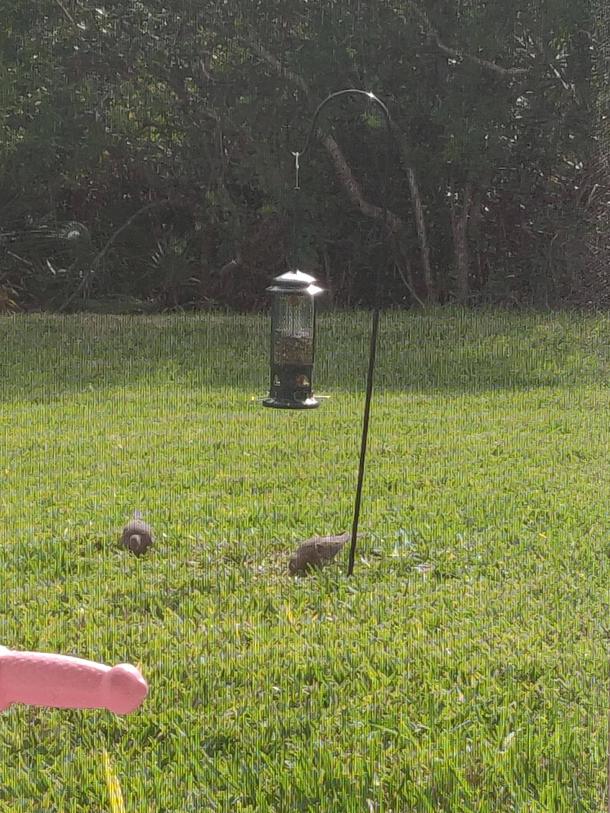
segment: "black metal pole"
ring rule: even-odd
[[[358,475],[347,575],[353,575],[364,478],[373,389],[377,342],[379,330],[380,316],[380,264],[378,262],[376,272],[368,367]],[[387,227],[387,200],[392,139],[392,129],[389,111],[385,104],[373,93],[354,88],[333,92],[320,104],[315,112],[303,151],[295,154],[297,163],[309,147],[321,111],[331,100],[344,95],[356,95],[365,96],[379,106],[383,113],[387,129],[387,138],[383,187],[383,223]]]

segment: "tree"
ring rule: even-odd
[[[82,304],[106,290],[148,298],[167,308],[211,300],[256,308],[267,280],[295,251],[292,152],[302,145],[315,105],[333,90],[353,86],[375,91],[392,112],[395,150],[388,201],[393,240],[386,240],[381,227],[384,132],[378,113],[350,99],[328,111],[320,123],[318,142],[301,169],[299,255],[321,273],[341,304],[369,303],[375,264],[381,263],[386,301],[407,304],[452,300],[558,304],[572,299],[579,285],[595,143],[592,136],[596,105],[591,64],[592,10],[587,0],[557,0],[552,4],[449,2],[445,0],[381,0],[377,3],[280,0],[237,0],[199,5],[177,0],[170,14],[159,0],[88,5],[81,0],[11,0],[0,37],[2,100],[0,168],[4,189],[13,190],[0,214],[3,229],[22,228],[25,218],[81,221],[91,230],[98,260],[85,280],[66,276],[54,283],[52,303]],[[50,300],[45,275],[8,256],[0,257],[1,272],[32,301]]]

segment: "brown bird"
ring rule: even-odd
[[[150,526],[143,520],[140,511],[135,511],[132,518],[123,529],[121,540],[123,546],[127,548],[137,555],[141,555],[153,544],[154,540],[153,532]]]
[[[322,537],[316,536],[302,542],[289,560],[288,566],[289,572],[293,575],[305,573],[313,569],[319,569],[331,562],[351,538],[351,532],[346,532],[340,535]]]

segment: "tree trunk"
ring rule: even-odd
[[[424,283],[426,291],[424,295],[426,302],[434,304],[438,302],[438,289],[431,265],[429,244],[428,240],[427,227],[421,193],[415,170],[411,163],[411,151],[405,133],[393,122],[393,132],[399,147],[401,161],[407,175],[414,212],[415,222],[419,243]]]
[[[586,304],[599,305],[608,305],[610,300],[610,118],[607,113],[610,108],[610,6],[606,0],[596,0],[594,9],[596,50],[594,58],[594,83],[597,100],[597,153],[594,160],[594,182],[588,201],[589,230],[588,241],[590,255],[589,268],[586,281]]]
[[[414,207],[416,225],[420,246],[423,272],[427,295],[427,300],[434,305],[438,300],[438,294],[431,266],[426,224],[421,195],[414,168],[408,166],[407,171],[412,200]]]
[[[460,206],[452,193],[451,200],[451,221],[454,245],[456,269],[456,295],[458,303],[464,305],[468,303],[470,292],[470,273],[471,259],[468,232],[468,227],[473,201],[473,188],[470,182],[464,187],[462,204]]]

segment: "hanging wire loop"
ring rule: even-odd
[[[300,152],[291,152],[295,159],[295,185],[294,190],[300,190],[299,179],[300,161],[299,163],[300,156]]]

